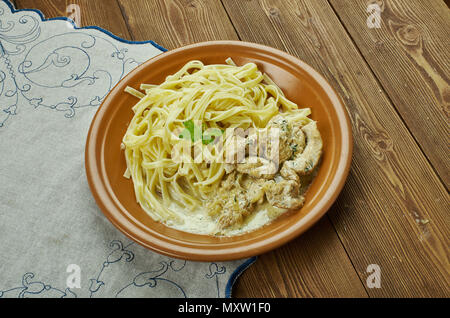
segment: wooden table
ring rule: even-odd
[[[15,8],[37,8],[48,17],[65,16],[69,3],[78,4],[81,10],[81,26],[95,25],[105,28],[120,37],[131,40],[153,40],[168,49],[196,42],[227,39],[257,42],[281,49],[305,61],[326,77],[344,101],[352,120],[354,139],[354,152],[352,166],[348,180],[339,198],[325,217],[305,234],[279,249],[261,256],[239,279],[234,289],[235,297],[449,297],[449,180],[449,169],[450,39],[450,11],[443,0],[288,0],[202,0],[171,1],[153,0],[14,0]],[[372,272],[366,272],[370,263],[379,265],[381,272],[381,288],[370,288],[366,280]],[[381,19],[377,29],[375,11],[367,13],[369,4],[378,5]]]

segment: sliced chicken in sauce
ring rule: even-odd
[[[322,153],[322,139],[320,134],[317,128],[316,122],[312,122],[302,127],[302,131],[306,134],[306,146],[302,152],[297,152],[293,159],[285,162],[282,167],[280,173],[284,176],[292,173],[286,170],[291,170],[295,171],[298,175],[303,175],[311,173],[313,169],[317,166]]]
[[[307,184],[312,179],[308,176],[317,167],[322,153],[322,140],[316,122],[312,121],[303,126],[295,123],[291,123],[280,114],[271,119],[266,128],[278,128],[278,144],[271,143],[267,135],[257,134],[257,141],[254,135],[245,137],[235,136],[233,142],[237,143],[238,147],[243,147],[245,156],[239,163],[226,163],[225,168],[226,175],[220,186],[217,194],[208,205],[212,214],[218,214],[218,229],[223,229],[241,224],[247,216],[253,212],[256,206],[266,200],[273,207],[289,210],[301,208],[305,200],[303,194],[306,185],[302,183],[302,177]],[[258,156],[249,153],[249,146],[258,141]],[[274,158],[271,152],[274,150],[278,151],[278,158]],[[239,148],[232,155],[236,156]]]
[[[244,162],[237,164],[237,170],[238,172],[247,174],[252,177],[257,178],[272,179],[278,170],[278,167],[275,162],[266,159],[261,157],[248,157],[244,159]]]
[[[267,182],[264,188],[267,200],[273,206],[286,209],[293,209],[300,208],[304,202],[304,198],[299,192],[300,187],[299,183],[293,180],[287,180],[283,179],[278,182],[274,180],[267,181]]]

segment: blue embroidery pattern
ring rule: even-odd
[[[127,293],[140,288],[156,288],[160,286],[165,289],[170,288],[176,291],[171,294],[178,294],[179,297],[186,298],[188,297],[183,287],[178,283],[163,276],[170,271],[175,272],[179,272],[186,268],[186,261],[168,259],[159,263],[157,268],[152,270],[140,273],[133,278],[132,282],[120,288],[117,292],[113,292],[111,296],[118,297],[126,297]],[[69,288],[63,290],[40,281],[33,281],[35,274],[30,272],[23,275],[21,285],[4,290],[0,290],[0,298],[5,296],[23,298],[33,297],[39,295],[39,297],[45,296],[65,298],[73,297],[74,298],[78,297],[76,293]],[[127,249],[135,243],[130,243],[125,246],[120,240],[114,240],[108,245],[112,250],[106,257],[106,259],[96,277],[89,279],[89,297],[93,297],[101,288],[107,284],[104,279],[100,279],[106,268],[113,264],[123,260],[128,263],[134,260],[135,256],[133,252]],[[217,297],[220,297],[219,281],[218,276],[226,273],[226,267],[213,262],[208,265],[208,272],[204,275],[206,279],[215,279],[217,291]]]
[[[182,270],[186,266],[186,261],[182,261],[182,264],[178,266],[174,260],[167,261],[163,261],[159,263],[160,267],[158,269],[146,272],[143,272],[135,276],[132,282],[121,288],[113,296],[118,297],[125,295],[127,290],[135,287],[139,288],[146,287],[154,288],[158,286],[158,282],[172,285],[176,287],[182,297],[187,297],[185,292],[181,286],[174,282],[166,278],[162,277],[168,270],[171,270],[177,272]],[[134,253],[127,248],[135,244],[132,242],[125,246],[124,246],[122,242],[118,240],[114,240],[109,245],[112,250],[108,255],[99,272],[96,278],[90,279],[90,285],[89,289],[91,298],[99,291],[101,287],[107,285],[100,277],[104,271],[105,268],[124,259],[127,262],[131,262],[135,257]]]
[[[226,269],[224,266],[220,266],[220,267],[215,263],[211,263],[209,267],[209,273],[204,276],[209,279],[215,278],[216,282],[217,292],[217,297],[220,297],[220,292],[218,275],[221,275],[226,273]]]
[[[116,298],[121,296],[125,291],[131,287],[135,287],[140,288],[145,287],[154,288],[158,286],[158,283],[164,283],[169,284],[176,287],[180,293],[180,297],[187,298],[186,294],[182,287],[178,284],[168,279],[161,277],[170,269],[176,272],[180,271],[186,266],[186,260],[178,269],[175,265],[175,260],[168,261],[170,262],[164,261],[159,263],[160,267],[155,270],[141,273],[135,277],[131,283],[125,286],[119,290],[116,294]]]
[[[0,299],[10,293],[17,293],[17,298],[27,298],[31,296],[36,295],[42,296],[42,294],[47,293],[51,294],[51,297],[68,298],[75,298],[78,296],[68,288],[64,290],[59,289],[40,281],[32,281],[36,274],[30,272],[23,275],[22,280],[22,285],[20,286],[11,288],[7,290],[0,291]]]
[[[115,240],[110,243],[110,247],[113,249],[108,255],[106,260],[103,264],[96,278],[90,279],[90,288],[89,286],[90,293],[90,297],[97,293],[102,286],[105,285],[105,282],[100,280],[100,277],[106,267],[110,266],[110,265],[120,261],[123,257],[126,262],[131,262],[134,258],[134,254],[130,251],[126,249],[134,243],[131,243],[124,247],[123,246],[122,242],[118,240]]]
[[[3,127],[10,117],[17,115],[18,105],[27,104],[35,108],[44,107],[62,112],[66,118],[74,117],[76,109],[84,107],[94,107],[99,106],[102,100],[112,88],[127,72],[141,63],[133,58],[126,56],[128,49],[120,48],[108,40],[94,35],[77,32],[71,32],[55,35],[34,44],[40,35],[40,27],[36,18],[24,14],[17,22],[25,24],[32,24],[30,30],[21,35],[7,36],[17,21],[8,21],[8,27],[3,27],[0,19],[0,58],[3,63],[0,73],[0,103],[3,115],[0,119],[0,127]],[[91,54],[98,51],[109,52],[108,55]],[[26,47],[33,41],[33,46]],[[4,14],[4,10],[0,14],[0,18]]]

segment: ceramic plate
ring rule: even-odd
[[[92,122],[88,135],[85,154],[87,178],[93,194],[100,208],[109,220],[128,237],[142,245],[159,253],[182,259],[204,261],[220,261],[244,258],[257,255],[276,248],[303,233],[323,216],[336,199],[344,184],[350,167],[352,151],[351,125],[345,108],[335,92],[325,79],[306,63],[282,51],[262,45],[237,41],[214,41],[190,45],[166,52],[151,59],[138,67],[121,80],[103,101]],[[200,60],[205,64],[223,64],[229,56],[239,65],[249,62],[255,62],[260,70],[267,73],[283,91],[287,98],[298,104],[301,108],[310,107],[312,111],[311,118],[317,121],[324,145],[322,161],[316,177],[307,192],[305,205],[298,211],[281,217],[270,224],[249,233],[231,237],[220,237],[192,234],[173,229],[155,221],[136,203],[132,181],[123,177],[126,165],[123,151],[120,147],[121,141],[133,114],[131,107],[137,102],[136,98],[124,92],[126,86],[139,87],[141,83],[158,84],[164,81],[166,76],[174,73],[190,60]]]

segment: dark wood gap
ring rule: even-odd
[[[228,19],[229,20],[231,25],[232,25],[235,32],[238,37],[239,40],[242,40],[239,33],[234,24],[225,6],[223,2],[223,0],[220,0],[221,3],[223,8],[227,15]]]
[[[121,4],[119,0],[115,0],[119,8],[122,15],[124,21],[129,34],[130,40],[134,41],[135,40],[131,29],[130,28],[128,21],[128,17],[127,17]]]

